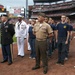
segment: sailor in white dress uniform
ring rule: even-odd
[[[24,57],[25,53],[24,55],[24,39],[28,38],[27,37],[27,24],[22,20],[22,16],[20,15],[16,16],[18,17],[18,21],[15,26],[15,36],[17,37],[17,41],[18,51],[18,56]]]

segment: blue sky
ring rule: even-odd
[[[0,4],[5,6],[6,8],[13,7],[19,7],[17,6],[25,7],[26,0],[0,0]],[[28,5],[33,5],[33,0],[28,0]]]

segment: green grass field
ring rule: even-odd
[[[17,40],[15,36],[13,36],[13,41],[16,42],[17,42]]]

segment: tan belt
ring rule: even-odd
[[[48,39],[42,39],[36,38],[37,41],[46,41]]]

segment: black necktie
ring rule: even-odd
[[[20,26],[21,22],[19,22],[18,25],[18,29],[20,29]]]

